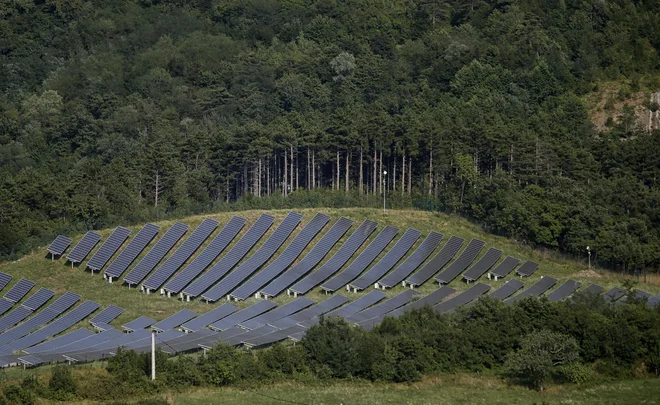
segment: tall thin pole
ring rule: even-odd
[[[151,349],[152,347],[151,354],[151,381],[155,380],[156,376],[156,369],[155,348],[155,341],[156,331],[152,329]]]
[[[386,191],[385,183],[386,179],[387,171],[383,171],[383,213],[385,216],[386,212]]]

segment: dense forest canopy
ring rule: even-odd
[[[655,0],[225,0],[168,1],[148,0],[2,0],[0,7],[0,254],[12,256],[62,230],[149,219],[159,213],[199,212],[244,199],[322,193],[344,194],[366,200],[385,191],[394,200],[434,199],[435,207],[475,218],[490,230],[538,245],[576,253],[590,246],[601,262],[630,269],[655,268],[660,264],[660,147],[659,134],[638,131],[628,108],[603,133],[593,129],[583,97],[607,80],[625,80],[635,90],[642,86],[658,91],[657,71],[660,66],[660,4]]]

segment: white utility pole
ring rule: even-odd
[[[151,356],[151,381],[155,380],[156,376],[156,369],[155,348],[155,341],[156,331],[152,329],[152,337],[151,341],[152,345]]]
[[[387,171],[383,171],[383,214],[387,213],[386,212],[386,179]]]

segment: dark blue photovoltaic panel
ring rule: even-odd
[[[172,294],[178,294],[196,277],[204,271],[224,250],[238,234],[246,223],[246,219],[240,217],[234,216],[225,226],[222,230],[195,259],[164,286],[164,290]]]
[[[626,291],[622,289],[617,287],[614,287],[609,290],[603,294],[603,298],[607,301],[609,302],[613,302],[619,299],[625,295]]]
[[[295,325],[299,322],[305,321],[320,316],[336,309],[351,301],[348,298],[338,294],[336,294],[327,299],[316,304],[301,311],[281,319],[268,323],[271,325],[280,328],[289,327]]]
[[[417,272],[406,280],[407,283],[412,286],[419,286],[427,281],[450,261],[458,251],[462,245],[464,241],[463,239],[455,236],[452,236],[433,259],[432,259]]]
[[[452,311],[459,307],[467,304],[486,293],[491,289],[491,286],[482,283],[478,283],[468,289],[464,291],[458,295],[434,306],[434,310],[439,313],[443,313]]]
[[[566,298],[574,292],[580,287],[581,283],[574,280],[568,280],[560,286],[555,290],[548,294],[548,301],[555,302],[560,301]]]
[[[400,265],[392,272],[376,283],[376,287],[385,288],[391,288],[402,282],[426,260],[441,242],[443,235],[435,232],[431,232],[414,252]]]
[[[67,255],[67,260],[73,263],[81,263],[88,255],[91,251],[101,239],[101,235],[94,232],[89,231],[85,235]]]
[[[539,265],[540,264],[528,260],[517,269],[516,273],[520,276],[530,276],[538,269]]]
[[[190,320],[197,317],[197,313],[187,309],[183,309],[178,312],[163,320],[156,323],[152,325],[152,328],[158,330],[163,331],[177,327]]]
[[[176,271],[188,260],[219,225],[218,221],[206,217],[203,221],[181,245],[153,274],[144,281],[143,287],[153,290],[160,288]]]
[[[242,310],[235,312],[228,316],[220,320],[209,325],[210,328],[219,331],[223,331],[232,327],[240,323],[257,316],[278,306],[273,302],[264,300]]]
[[[110,305],[100,312],[100,313],[90,320],[90,324],[103,323],[109,323],[123,313],[125,309],[112,305]]]
[[[23,306],[33,311],[37,310],[47,302],[54,296],[54,292],[44,288],[42,288],[34,294],[32,296],[22,303]]]
[[[660,305],[660,294],[657,294],[648,299],[646,305],[650,308],[654,308],[659,305]]]
[[[101,246],[87,263],[87,267],[95,271],[100,271],[121,246],[131,233],[129,229],[121,227],[117,227],[115,230]]]
[[[145,316],[142,316],[121,326],[128,331],[135,331],[141,329],[147,328],[156,322],[156,321],[152,319]]]
[[[16,302],[20,301],[30,290],[34,287],[35,283],[29,280],[21,279],[5,294],[4,298]]]
[[[293,326],[283,329],[277,330],[271,333],[259,336],[248,340],[248,339],[243,340],[242,343],[249,347],[257,347],[272,344],[287,339],[291,336],[297,333],[305,330],[305,328],[298,325]]]
[[[333,292],[339,290],[360,275],[376,258],[389,244],[400,231],[396,228],[388,226],[383,229],[355,260],[341,272],[321,285],[322,289],[328,292]]]
[[[519,290],[524,287],[524,283],[515,279],[513,279],[508,281],[498,289],[493,292],[489,295],[492,298],[499,300],[503,300],[509,297]]]
[[[205,329],[200,329],[169,341],[165,344],[156,343],[156,347],[169,354],[175,354],[200,349],[200,345],[206,342],[210,339],[214,339],[218,333],[209,329],[203,328]]]
[[[120,253],[117,257],[107,268],[104,273],[105,277],[119,278],[153,239],[159,231],[159,227],[151,223],[147,223]]]
[[[291,287],[289,291],[295,294],[304,294],[320,284],[339,271],[375,230],[379,224],[366,219],[350,236],[341,246],[335,254],[323,265],[318,269],[301,280]]]
[[[78,351],[84,351],[91,350],[90,348],[98,344],[115,339],[126,335],[120,331],[115,329],[103,331],[103,332],[93,334],[76,342],[68,343],[56,348],[50,349],[39,353],[39,357],[46,356],[54,356],[52,357],[60,362],[62,358],[61,353],[70,353]]]
[[[439,284],[447,284],[449,283],[466,269],[474,260],[482,249],[485,244],[483,241],[476,239],[472,239],[468,245],[458,258],[443,271],[434,278]]]
[[[495,277],[500,278],[504,277],[510,273],[520,262],[520,260],[511,256],[507,256],[496,268],[492,270],[490,274]]]
[[[3,332],[7,329],[12,327],[25,319],[33,313],[32,311],[20,305],[9,313],[5,315],[0,318],[0,332]]]
[[[268,325],[266,325],[259,328],[253,330],[247,331],[238,335],[223,340],[225,343],[233,346],[240,345],[244,341],[248,341],[257,337],[261,336],[265,334],[269,334],[279,329]]]
[[[512,304],[521,299],[530,296],[537,297],[544,293],[551,288],[557,283],[557,280],[551,277],[546,276],[542,276],[542,278],[536,283],[528,288],[517,295],[507,299],[504,302],[508,304]]]
[[[330,220],[329,216],[321,214],[317,214],[296,236],[283,252],[270,264],[234,291],[231,295],[234,299],[241,300],[247,299],[257,292],[261,288],[278,276],[292,264],[313,239]]]
[[[485,255],[463,274],[463,278],[467,281],[475,281],[485,273],[495,264],[502,254],[502,251],[494,248],[489,248]]]
[[[92,331],[84,328],[80,328],[73,331],[52,339],[48,341],[23,349],[24,352],[33,354],[43,352],[63,346],[83,339],[91,336],[96,334]]]
[[[47,307],[46,307],[44,311],[52,311],[58,315],[64,312],[80,300],[81,297],[77,294],[71,292],[67,292],[60,297],[54,302]]]
[[[193,332],[201,329],[237,311],[239,309],[235,306],[230,304],[224,304],[217,307],[181,325],[182,328],[188,331],[192,331]]]
[[[357,323],[383,315],[411,302],[415,298],[422,295],[418,292],[411,289],[407,289],[396,296],[375,305],[367,309],[363,310],[345,318],[346,321],[350,323]]]
[[[591,285],[587,286],[584,290],[580,291],[580,294],[593,294],[597,295],[601,294],[604,289],[604,288],[596,284],[589,284]]]
[[[278,307],[261,315],[239,323],[240,327],[248,329],[256,329],[296,313],[314,304],[314,301],[304,297],[301,297],[293,301]]]
[[[124,279],[126,283],[134,285],[139,284],[157,265],[176,244],[188,230],[188,226],[177,221],[156,243],[154,247],[148,252],[128,274]]]
[[[70,238],[60,235],[58,235],[54,241],[50,244],[47,250],[53,255],[61,256],[64,252],[70,245],[72,241]]]
[[[12,279],[12,276],[8,274],[1,272],[0,273],[0,291],[3,290]]]
[[[209,288],[228,273],[233,268],[237,265],[260,239],[271,226],[275,218],[269,215],[262,214],[258,220],[250,228],[246,233],[222,259],[208,271],[202,275],[195,281],[187,286],[182,293],[190,297],[197,297]]]
[[[349,284],[354,290],[363,290],[377,282],[380,279],[395,266],[398,261],[409,251],[421,235],[421,232],[413,229],[408,229],[404,235],[399,239],[395,245],[383,258],[364,274]]]
[[[4,314],[5,313],[15,305],[16,304],[12,301],[8,300],[4,298],[0,298],[0,315]]]
[[[339,241],[352,225],[354,221],[341,217],[302,260],[286,271],[261,290],[260,294],[265,297],[273,297],[279,294],[302,277],[311,271],[329,252],[335,244]]]
[[[268,261],[283,244],[300,222],[302,218],[301,214],[290,212],[268,239],[253,255],[221,281],[202,295],[203,299],[209,302],[214,302],[226,296],[255,272],[267,261]]]

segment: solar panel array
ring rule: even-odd
[[[408,288],[398,295],[347,317],[344,319],[350,323],[358,323],[370,319],[384,315],[398,308],[411,302],[415,298],[422,295],[418,292]]]
[[[243,328],[250,329],[256,329],[276,321],[294,314],[309,307],[314,304],[314,301],[304,297],[300,297],[293,301],[278,307],[270,311],[245,321],[240,322],[238,325]]]
[[[0,315],[4,314],[5,313],[15,305],[16,304],[12,301],[8,300],[4,298],[1,298],[0,301]]]
[[[259,292],[264,297],[273,297],[278,295],[288,287],[307,274],[326,256],[335,244],[339,241],[352,225],[354,221],[341,217],[321,239],[300,262],[289,269],[275,279]]]
[[[600,286],[596,284],[591,284],[588,286],[579,293],[583,294],[601,294],[604,289]]]
[[[351,301],[347,297],[340,295],[334,295],[327,299],[289,316],[269,323],[273,326],[280,328],[290,327],[302,321],[315,318],[332,311]]]
[[[14,302],[18,302],[27,295],[27,294],[35,285],[35,283],[29,280],[25,279],[20,279],[3,297]]]
[[[119,316],[124,312],[124,309],[113,305],[108,306],[93,318],[90,321],[91,324],[95,324],[102,323],[108,324]]]
[[[253,295],[268,283],[278,276],[292,264],[309,244],[330,220],[329,216],[322,214],[317,214],[296,236],[292,242],[287,247],[274,261],[230,294],[233,299],[244,300]]]
[[[407,279],[406,283],[411,286],[417,286],[421,285],[427,281],[450,261],[458,251],[462,245],[464,241],[462,238],[452,236],[441,249],[436,256],[417,272]]]
[[[538,282],[528,288],[517,295],[507,299],[504,302],[508,304],[512,304],[521,299],[527,297],[536,297],[541,295],[554,286],[557,282],[557,280],[551,277],[543,276]]]
[[[520,260],[511,256],[507,256],[497,267],[490,272],[490,275],[495,277],[495,279],[504,277],[508,275],[520,262]]]
[[[179,222],[175,222],[170,228],[156,243],[151,249],[129,273],[124,277],[124,281],[130,285],[136,285],[140,283],[157,265],[182,237],[188,231],[188,226]]]
[[[489,248],[485,255],[463,274],[463,278],[467,281],[475,281],[484,274],[495,264],[502,254],[501,250],[493,248]]]
[[[218,263],[192,283],[183,289],[182,294],[189,297],[196,297],[200,295],[228,273],[231,269],[235,267],[261,238],[272,225],[274,221],[274,217],[263,213],[258,220],[250,228],[246,233],[224,257],[218,261]]]
[[[100,271],[105,265],[126,240],[131,232],[129,229],[121,227],[117,227],[96,252],[92,257],[87,264],[87,268],[88,268],[94,271]]]
[[[244,218],[234,216],[225,226],[222,230],[195,259],[164,286],[164,290],[171,294],[177,294],[183,290],[191,281],[205,270],[224,250],[238,234],[246,222]]]
[[[573,293],[580,287],[581,283],[574,280],[568,280],[560,286],[549,294],[548,295],[549,301],[554,302],[560,301],[566,298]]]
[[[151,326],[154,329],[163,331],[177,327],[190,320],[197,317],[197,313],[187,309],[183,309],[171,316],[161,321],[157,322]]]
[[[52,349],[56,349],[69,343],[78,341],[96,334],[88,329],[80,328],[55,338],[43,343],[37,344],[23,350],[27,353],[38,353],[47,351]]]
[[[386,298],[386,294],[380,291],[372,290],[372,291],[363,296],[362,296],[351,302],[325,314],[324,317],[339,317],[346,318],[370,307]],[[306,328],[319,322],[319,318],[312,319],[298,323]]]
[[[260,315],[278,306],[274,302],[263,300],[249,307],[245,308],[209,325],[210,328],[217,331],[223,331],[243,322]]]
[[[156,322],[156,321],[148,317],[144,316],[140,316],[140,317],[121,326],[128,331],[134,331],[146,328],[150,326]]]
[[[298,294],[304,294],[323,282],[341,269],[341,268],[360,247],[375,230],[378,224],[369,220],[365,220],[350,236],[346,241],[330,259],[321,267],[298,282],[289,289],[289,293]]]
[[[255,272],[268,260],[269,260],[282,245],[297,226],[302,218],[301,214],[291,212],[287,216],[268,239],[253,255],[221,281],[202,295],[203,299],[209,302],[214,302],[226,296]]]
[[[421,235],[421,232],[413,229],[408,229],[405,233],[389,251],[384,255],[382,259],[357,279],[348,284],[355,292],[365,289],[376,282],[392,269],[411,248]]]
[[[480,252],[485,244],[483,241],[476,239],[472,239],[468,245],[458,258],[448,266],[448,267],[435,277],[435,280],[440,284],[447,284],[449,283],[466,269],[474,260]]]
[[[105,277],[119,278],[153,239],[159,231],[160,227],[147,222],[127,246],[109,266],[104,273]]]
[[[530,276],[538,269],[539,265],[540,264],[528,260],[518,268],[516,272],[519,276],[523,276],[525,277]]]
[[[101,239],[101,235],[94,232],[89,231],[85,235],[67,255],[67,259],[72,263],[81,263],[88,255],[91,251]]]
[[[626,291],[622,289],[617,287],[614,287],[609,290],[603,294],[603,296],[606,301],[613,302],[619,299],[625,295]]]
[[[388,226],[383,229],[355,260],[343,271],[321,285],[322,289],[328,292],[334,292],[345,286],[359,276],[376,258],[387,246],[400,231],[396,228]]]
[[[60,235],[58,235],[54,241],[48,246],[47,250],[53,255],[61,256],[70,245],[72,241],[70,238]]]
[[[524,287],[524,283],[516,279],[512,279],[507,281],[504,285],[490,294],[490,297],[499,300],[503,300],[511,296],[519,290]]]
[[[168,259],[149,277],[143,283],[143,288],[154,290],[158,289],[188,260],[217,227],[219,224],[215,219],[206,218]]]
[[[235,306],[230,304],[223,304],[193,319],[182,324],[181,326],[184,330],[192,332],[200,330],[205,327],[237,311],[239,309]]]
[[[436,312],[441,313],[449,312],[455,310],[457,307],[465,305],[471,302],[487,292],[491,289],[491,286],[482,283],[478,283],[456,296],[438,304],[433,307]]]
[[[12,276],[8,274],[1,272],[0,273],[0,291],[4,289],[12,279]]]
[[[426,260],[442,241],[443,235],[435,232],[430,232],[429,234],[416,250],[400,265],[393,271],[375,284],[375,288],[391,288],[401,283],[421,265]]]
[[[34,312],[22,306],[19,306],[6,315],[0,318],[0,332],[3,332],[21,322]]]
[[[40,308],[54,296],[54,292],[48,289],[42,288],[32,295],[32,296],[22,303],[23,306],[33,311],[34,311]]]

